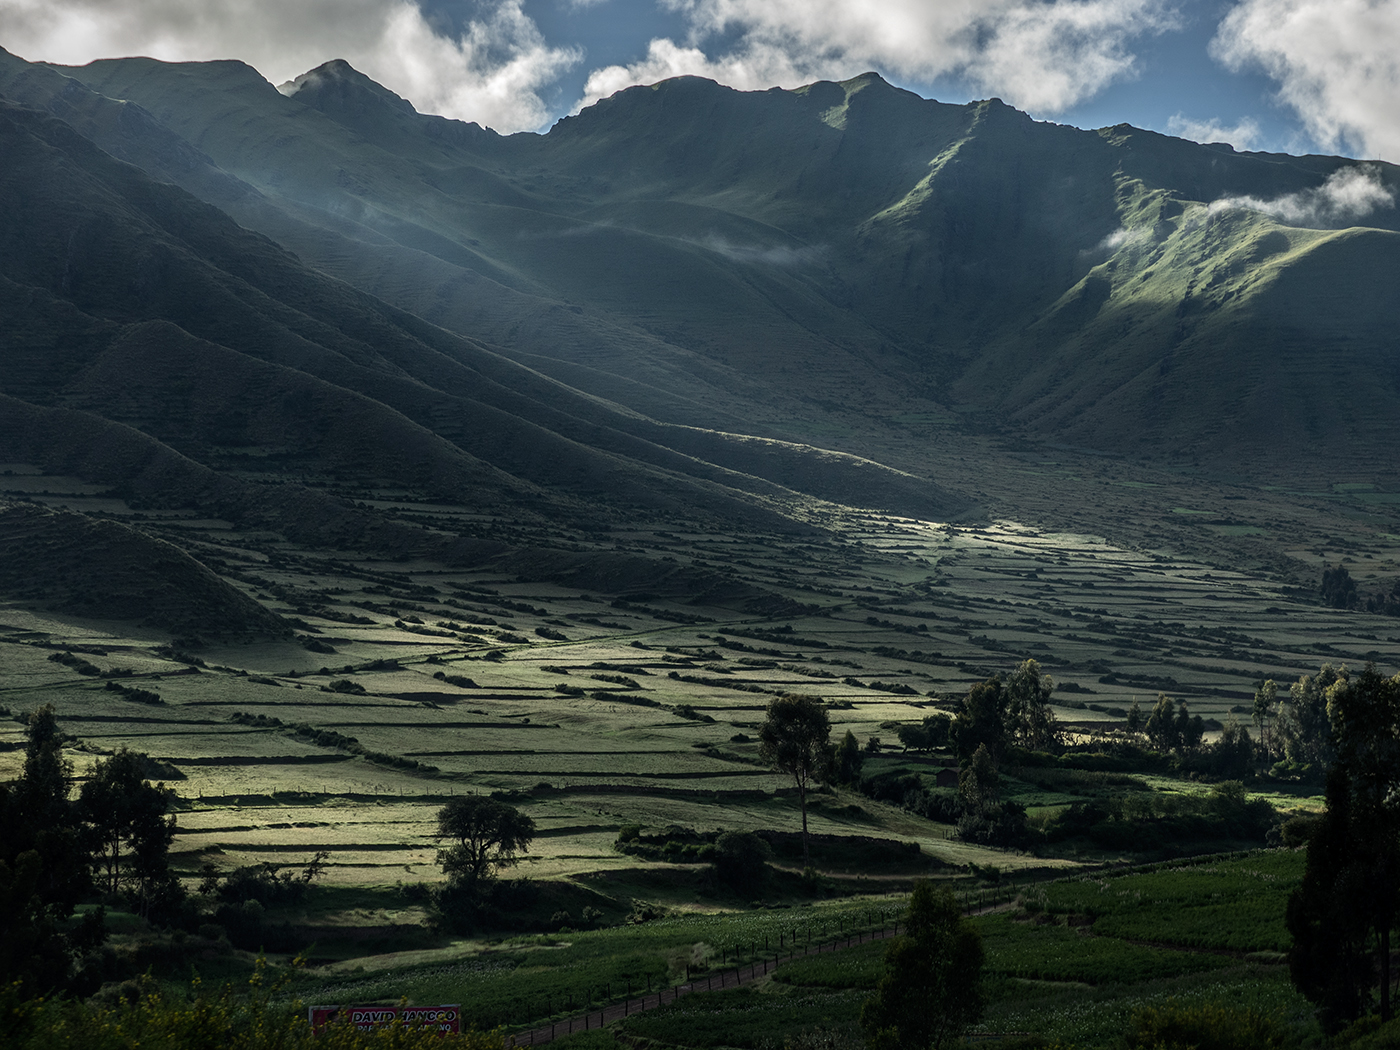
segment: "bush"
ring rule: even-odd
[[[1286,1031],[1275,1019],[1253,1010],[1233,1008],[1217,1004],[1202,1004],[1187,1006],[1169,1002],[1165,1005],[1140,1009],[1133,1016],[1127,1042],[1129,1047],[1156,1050],[1261,1050],[1285,1045]]]
[[[504,1050],[504,1037],[499,1030],[485,1033],[473,1030],[456,1037],[444,1037],[435,1031],[415,1031],[399,1027],[367,1034],[348,1024],[333,1026],[316,1034],[309,1025],[302,1004],[275,1001],[285,982],[273,980],[261,958],[247,988],[238,994],[231,988],[210,991],[196,982],[187,996],[153,991],[143,982],[130,982],[112,1005],[88,1004],[63,999],[19,1000],[14,987],[0,985],[0,1015],[5,1018],[5,1046],[10,1050],[249,1050],[436,1050]]]
[[[746,890],[761,886],[766,880],[768,872],[768,862],[772,856],[771,847],[761,838],[752,832],[723,832],[716,838],[711,857],[717,879],[734,890]]]

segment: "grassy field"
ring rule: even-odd
[[[1136,900],[1164,905],[1157,936],[1164,944],[1144,944],[1110,924],[1111,911],[1091,923],[1052,921],[1034,903],[973,919],[983,938],[989,1010],[978,1031],[986,1036],[1031,1033],[1083,1047],[1120,1045],[1133,1011],[1147,1005],[1205,1003],[1260,1010],[1292,1028],[1300,1040],[1318,1035],[1308,1004],[1293,991],[1277,958],[1196,947],[1165,947],[1165,943],[1188,944],[1202,916],[1213,914],[1217,901],[1239,901],[1255,893],[1261,878],[1286,890],[1295,885],[1301,873],[1300,855],[1288,852],[1267,852],[1212,859],[1191,868],[1165,867],[1153,871],[1048,883],[1039,891],[1046,899],[1070,901],[1076,891],[1089,885],[1118,900],[1128,893]],[[877,941],[831,955],[807,956],[781,965],[767,984],[685,1001],[623,1023],[624,1035],[654,1039],[665,1045],[763,1047],[800,1031],[823,1030],[838,1037],[857,1038],[859,1006],[879,977],[885,949]],[[1267,930],[1253,944],[1269,941]]]
[[[198,547],[224,577],[297,623],[297,638],[235,645],[171,639],[157,632],[9,607],[0,608],[0,702],[15,712],[54,702],[80,768],[120,746],[145,751],[165,764],[179,797],[182,864],[287,861],[320,848],[332,852],[331,879],[365,886],[433,877],[432,813],[456,792],[513,791],[544,831],[521,871],[551,877],[593,877],[630,866],[611,849],[611,835],[625,823],[744,829],[795,827],[797,814],[788,783],[758,762],[755,730],[771,697],[786,691],[812,692],[831,703],[834,732],[894,744],[897,726],[952,707],[970,684],[1032,655],[1061,683],[1055,714],[1081,737],[1118,725],[1134,699],[1149,705],[1159,690],[1185,699],[1215,726],[1243,714],[1260,677],[1288,681],[1326,661],[1358,664],[1373,656],[1391,622],[1304,605],[1267,575],[1223,570],[1164,552],[1117,547],[1098,537],[1002,523],[958,528],[847,510],[826,538],[631,531],[575,537],[581,543],[723,567],[788,598],[779,616],[659,597],[610,598],[575,589],[423,564],[334,557],[216,521],[127,511],[144,529]],[[812,810],[813,830],[825,834],[871,834],[917,842],[931,861],[1022,867],[1028,858],[981,849],[888,805],[837,795]],[[378,503],[398,513],[470,532],[501,525],[462,510],[378,492]],[[60,477],[11,475],[52,503],[115,513],[111,499]],[[1015,797],[1036,816],[1084,797],[1083,785],[1024,783]],[[18,724],[0,733],[0,776],[16,772]],[[109,683],[155,692],[160,702],[138,702]],[[49,659],[71,650],[87,669]],[[1198,790],[1162,782],[1151,790]]]
[[[916,861],[896,871],[817,853],[820,878],[804,889],[790,857],[773,883],[742,897],[715,888],[701,863],[639,860],[613,848],[620,827],[796,831],[800,816],[791,784],[758,760],[756,730],[773,695],[800,689],[829,702],[835,735],[882,742],[868,754],[868,771],[929,774],[948,758],[899,752],[898,727],[952,707],[971,684],[1033,655],[1057,679],[1056,714],[1081,739],[1122,725],[1128,707],[1167,691],[1217,726],[1244,713],[1260,677],[1285,682],[1326,662],[1360,664],[1390,644],[1392,621],[1317,608],[1280,574],[1106,542],[1101,536],[1000,522],[970,529],[844,510],[825,538],[634,531],[578,534],[580,547],[638,552],[739,572],[785,602],[767,609],[635,593],[624,598],[492,572],[327,554],[214,521],[141,512],[140,527],[197,546],[222,576],[294,622],[295,637],[234,644],[8,606],[0,608],[0,702],[14,715],[53,702],[77,773],[123,745],[151,754],[178,795],[176,865],[191,880],[202,865],[305,864],[317,850],[331,854],[326,879],[306,906],[267,916],[268,944],[281,954],[311,948],[306,995],[479,1001],[482,1022],[530,1023],[636,981],[674,979],[679,964],[712,966],[741,920],[780,932],[805,901],[889,900],[922,873],[973,884],[965,865],[996,869],[1024,895],[1025,911],[982,921],[996,993],[989,1031],[1053,1031],[1083,1041],[1121,1025],[1128,1002],[1228,995],[1298,1009],[1274,960],[1283,943],[1279,917],[1298,859],[1288,854],[1028,885],[1122,856],[1080,844],[1040,856],[974,845],[898,806],[842,790],[815,796],[808,816],[815,834],[916,844]],[[512,874],[540,887],[529,921],[577,932],[493,943],[431,935],[417,884],[437,881],[435,811],[464,792],[499,792],[534,818],[540,832]],[[709,1039],[757,1048],[778,1026],[851,1024],[878,965],[878,950],[861,948],[838,962],[797,961],[763,987],[730,994]],[[1209,785],[1162,776],[1045,768],[1008,772],[1008,791],[1036,823],[1075,802],[1126,789],[1156,798],[1209,791]],[[501,523],[381,491],[383,505],[445,527],[487,530]],[[596,908],[607,927],[624,921],[643,901],[668,917],[636,944],[631,929],[579,930],[583,908]],[[635,1034],[664,1041],[693,1026],[685,1004],[635,1023]],[[1281,808],[1319,805],[1315,788],[1261,781],[1250,789]],[[21,725],[0,721],[0,778],[19,772]],[[48,501],[99,499],[45,476]]]

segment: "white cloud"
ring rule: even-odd
[[[1214,55],[1232,69],[1260,66],[1279,83],[1279,98],[1299,113],[1311,135],[1327,150],[1352,149],[1373,157],[1400,162],[1400,3],[1395,0],[1242,0],[1225,18],[1212,45]]]
[[[1271,216],[1286,225],[1302,227],[1331,227],[1344,225],[1363,218],[1379,208],[1395,208],[1395,194],[1383,185],[1378,166],[1362,164],[1336,169],[1321,187],[1266,200],[1246,196],[1220,199],[1208,205],[1209,214],[1238,209],[1254,211]]]
[[[1053,115],[1097,93],[1112,81],[1133,75],[1135,60],[1127,45],[1136,37],[1175,25],[1166,0],[884,0],[880,3],[845,0],[667,0],[690,23],[688,40],[653,39],[646,56],[635,63],[592,71],[580,107],[632,84],[649,83],[679,74],[703,75],[738,88],[794,87],[817,79],[843,79],[874,68],[901,78],[926,81],[948,74],[963,76],[983,90],[1029,111]],[[738,39],[724,54],[712,55],[703,49],[708,40]]]
[[[371,78],[412,101],[422,111],[476,121],[504,132],[539,128],[551,115],[540,93],[582,57],[576,50],[549,47],[518,0],[498,0],[483,16],[468,23],[459,37],[452,39],[434,30],[411,0],[27,0],[0,0],[1,44],[28,59],[78,65],[102,56],[143,55],[170,61],[240,58],[275,83],[290,79],[330,59],[343,58]]]
[[[1197,121],[1178,113],[1168,119],[1167,128],[1169,134],[1200,143],[1225,142],[1240,150],[1248,151],[1257,148],[1262,137],[1261,128],[1252,118],[1245,118],[1233,126],[1221,124],[1218,120]]]
[[[1096,246],[1095,250],[1100,251],[1115,252],[1124,247],[1140,244],[1150,239],[1152,231],[1149,227],[1138,227],[1130,229],[1125,227],[1119,229],[1105,236]]]

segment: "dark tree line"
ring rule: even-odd
[[[1372,665],[1356,676],[1338,675],[1324,691],[1336,758],[1327,776],[1326,809],[1310,835],[1304,881],[1288,902],[1287,923],[1293,942],[1288,958],[1294,985],[1316,1004],[1325,1028],[1334,1032],[1377,1005],[1383,1021],[1391,1019],[1391,938],[1400,914],[1400,675],[1386,679]]]
[[[1400,616],[1400,578],[1395,579],[1389,588],[1382,586],[1369,595],[1363,595],[1345,566],[1339,565],[1324,570],[1319,587],[1319,593],[1324,604],[1334,608],[1363,610],[1373,613],[1390,616]]]
[[[97,763],[75,798],[73,768],[62,756],[64,740],[52,707],[45,705],[27,716],[25,761],[19,779],[0,785],[0,980],[19,983],[24,996],[68,992],[88,995],[100,981],[88,958],[106,939],[103,911],[100,907],[76,918],[79,905],[102,897],[121,901],[143,916],[159,915],[183,895],[178,882],[169,872],[168,853],[175,829],[174,817],[167,816],[173,792],[145,779],[145,757],[125,750]]]

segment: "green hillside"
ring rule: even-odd
[[[215,203],[324,271],[412,312],[661,421],[826,444],[889,462],[901,455],[871,417],[957,406],[1050,440],[1257,473],[1353,458],[1359,433],[1383,465],[1396,439],[1385,404],[1396,388],[1392,355],[1394,250],[1380,233],[1335,235],[1355,221],[1393,234],[1399,221],[1393,205],[1284,220],[1264,214],[1270,201],[1318,197],[1331,174],[1355,165],[1341,158],[1240,154],[1121,126],[1092,132],[1037,122],[995,100],[956,107],[920,99],[869,74],[845,83],[746,94],[690,77],[620,92],[539,135],[500,136],[477,126],[426,116],[342,62],[331,62],[277,90],[239,62],[172,65],[132,58],[52,71],[5,57],[0,90],[76,121],[103,146]],[[141,107],[141,119],[97,115],[110,98]],[[1394,199],[1396,169],[1379,164],[1367,170]],[[1256,210],[1209,207],[1229,198],[1252,198]],[[1319,366],[1336,394],[1317,397]]]

